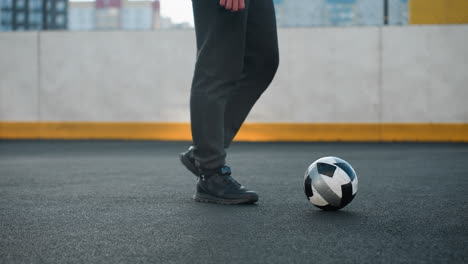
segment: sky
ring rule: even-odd
[[[193,25],[193,16],[192,11],[191,0],[160,0],[161,8],[161,15],[166,17],[170,17],[173,23],[180,23],[187,22]],[[95,0],[69,0],[78,2],[80,1],[84,1],[88,2],[89,1],[93,2]]]
[[[170,17],[174,23],[178,23],[187,22],[193,25],[192,2],[191,0],[160,0],[161,4],[161,15],[163,16]]]

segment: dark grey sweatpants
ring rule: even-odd
[[[230,144],[255,103],[271,82],[276,72],[279,61],[276,22],[273,0],[246,0],[246,9],[240,12],[227,11],[219,5],[219,0],[192,0],[194,15],[197,44],[197,60],[192,84],[190,101],[191,125],[194,149],[194,155],[197,165],[204,169],[211,169],[225,165],[226,154],[225,150]]]

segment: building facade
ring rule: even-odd
[[[164,28],[183,28],[192,27],[188,24],[173,24],[171,20],[160,16],[160,0],[98,0],[86,2],[69,0],[0,0],[1,5],[0,20],[0,30],[4,31],[17,30],[48,30],[52,29],[87,30],[150,30]],[[384,3],[388,2],[388,24],[395,25],[408,25],[408,0],[274,0],[276,10],[278,27],[287,27],[332,26],[359,26],[364,25],[377,26],[385,24],[384,19]]]
[[[0,25],[0,29],[3,31],[42,30],[63,30],[67,29],[67,18],[68,0],[1,0]]]
[[[153,8],[153,1],[132,1],[124,0],[123,5],[121,9],[121,15],[120,19],[121,23],[121,29],[126,30],[149,30],[153,29],[153,21],[154,17],[153,14],[155,10]],[[157,3],[159,4],[159,0]]]
[[[96,14],[95,13],[95,2],[69,2],[68,19],[68,29],[71,30],[83,31],[94,30],[96,22],[95,21]]]
[[[161,24],[160,9],[160,0],[153,1],[149,0],[132,1],[126,0],[97,0],[94,2],[70,2],[69,13],[69,30],[146,30],[159,29]]]
[[[345,26],[360,25],[365,26],[367,25],[376,26],[384,24],[384,0],[285,0],[274,0],[276,9],[278,26],[283,27],[297,27],[320,26]],[[408,23],[408,0],[388,0],[388,24],[399,25],[404,25]]]

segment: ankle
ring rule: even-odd
[[[200,170],[201,174],[206,176],[219,175],[231,175],[231,168],[228,166],[224,165],[219,167],[211,169],[200,168]]]

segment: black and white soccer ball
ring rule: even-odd
[[[304,191],[309,201],[314,205],[324,210],[337,210],[343,208],[352,201],[356,194],[358,189],[358,179],[356,173],[349,163],[342,159],[335,157],[323,157],[311,164],[306,171],[304,179]]]

